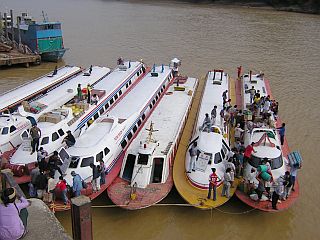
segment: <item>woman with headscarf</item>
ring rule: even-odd
[[[18,201],[16,201],[16,192],[14,188],[8,188],[3,191],[1,198],[2,202],[0,205],[0,240],[12,240],[19,239],[25,235],[27,231],[26,230],[28,213],[27,213],[26,209],[30,204],[24,197],[20,197]]]

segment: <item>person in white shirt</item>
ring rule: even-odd
[[[97,94],[93,94],[93,96],[91,98],[91,104],[93,104],[97,105],[97,104],[99,100],[99,96],[98,98]]]
[[[236,141],[241,140],[242,140],[242,135],[244,132],[245,131],[241,128],[240,127],[240,123],[238,123],[235,129],[235,133],[234,136]]]

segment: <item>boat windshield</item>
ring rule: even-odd
[[[283,164],[283,160],[281,154],[279,157],[271,159],[268,159],[269,163],[270,161],[271,168],[272,170],[280,168]],[[260,165],[263,165],[264,160],[261,158],[253,156],[251,156],[251,159],[249,161],[250,165],[251,165],[256,168]]]
[[[138,158],[137,164],[146,165],[148,164],[148,160],[149,156],[148,154],[140,154],[139,153]]]
[[[4,127],[3,129],[2,127],[2,130],[1,134],[4,135],[8,134],[9,128],[8,127]]]

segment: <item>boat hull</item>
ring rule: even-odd
[[[43,61],[54,62],[58,62],[63,57],[65,53],[68,49],[66,48],[57,50],[54,51],[41,53],[41,58]]]

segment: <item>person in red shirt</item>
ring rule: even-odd
[[[209,176],[209,189],[207,198],[210,199],[211,197],[211,191],[213,188],[213,201],[216,201],[216,190],[218,182],[220,182],[221,181],[216,173],[216,169],[215,168],[211,168],[212,172]]]
[[[62,195],[62,198],[65,206],[68,202],[67,193],[67,189],[66,182],[61,175],[59,178],[59,182],[57,183],[56,188],[60,190]]]
[[[253,142],[245,148],[244,157],[244,163],[248,162],[251,157],[252,153],[252,152],[256,152],[253,147],[255,143]]]

